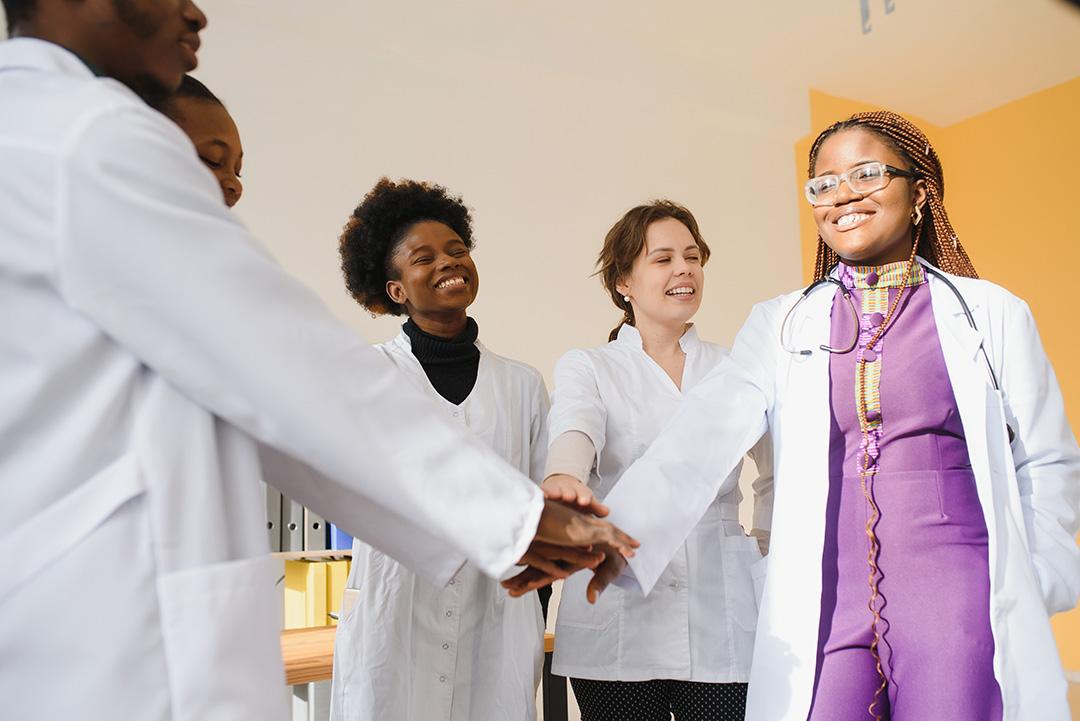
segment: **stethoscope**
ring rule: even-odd
[[[830,276],[815,281],[806,287],[783,319],[780,330],[780,344],[783,350],[793,355],[808,356],[813,354],[813,349],[797,349],[788,342],[786,331],[789,320],[798,308],[815,289],[833,284],[840,290],[853,319],[854,334],[848,346],[844,348],[835,348],[826,344],[819,345],[819,349],[828,353],[846,354],[854,350],[857,344],[861,328],[859,314],[855,307],[851,292],[840,280]],[[924,270],[934,276],[948,287],[961,305],[965,318],[972,329],[978,333],[978,328],[968,305],[956,286],[944,274],[928,265],[923,265]],[[984,345],[980,344],[980,349],[994,390],[1001,394],[999,383]],[[1010,424],[1006,423],[1010,444],[1015,438],[1015,434]]]

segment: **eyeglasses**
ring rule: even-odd
[[[840,182],[846,183],[851,191],[860,195],[866,195],[886,187],[891,176],[910,178],[919,178],[918,174],[891,166],[881,162],[870,162],[851,169],[840,175],[823,175],[808,180],[804,187],[805,196],[809,203],[815,207],[835,205]]]

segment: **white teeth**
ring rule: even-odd
[[[843,216],[837,220],[837,225],[840,227],[845,227],[847,226],[863,220],[868,217],[868,214],[862,213],[853,213]]]
[[[447,279],[437,284],[436,288],[441,289],[456,286],[465,285],[465,280],[460,277],[456,277]]]
[[[669,295],[691,295],[695,292],[693,288],[687,287],[679,287],[666,292]]]

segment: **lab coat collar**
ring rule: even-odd
[[[32,69],[56,72],[72,76],[88,78],[94,77],[95,73],[85,61],[73,52],[55,43],[34,38],[18,37],[0,43],[0,72],[13,69]]]
[[[643,351],[643,342],[639,331],[633,326],[627,323],[622,325],[617,336],[616,342],[630,346]],[[690,326],[679,339],[680,346],[684,353],[689,353],[699,347],[700,341],[696,328],[692,323]]]

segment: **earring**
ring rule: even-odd
[[[624,301],[628,303],[629,303],[631,299],[630,298],[628,295],[624,295],[623,298]]]
[[[912,219],[915,225],[921,225],[923,218],[921,207],[922,206],[916,205],[913,211],[912,215]]]

